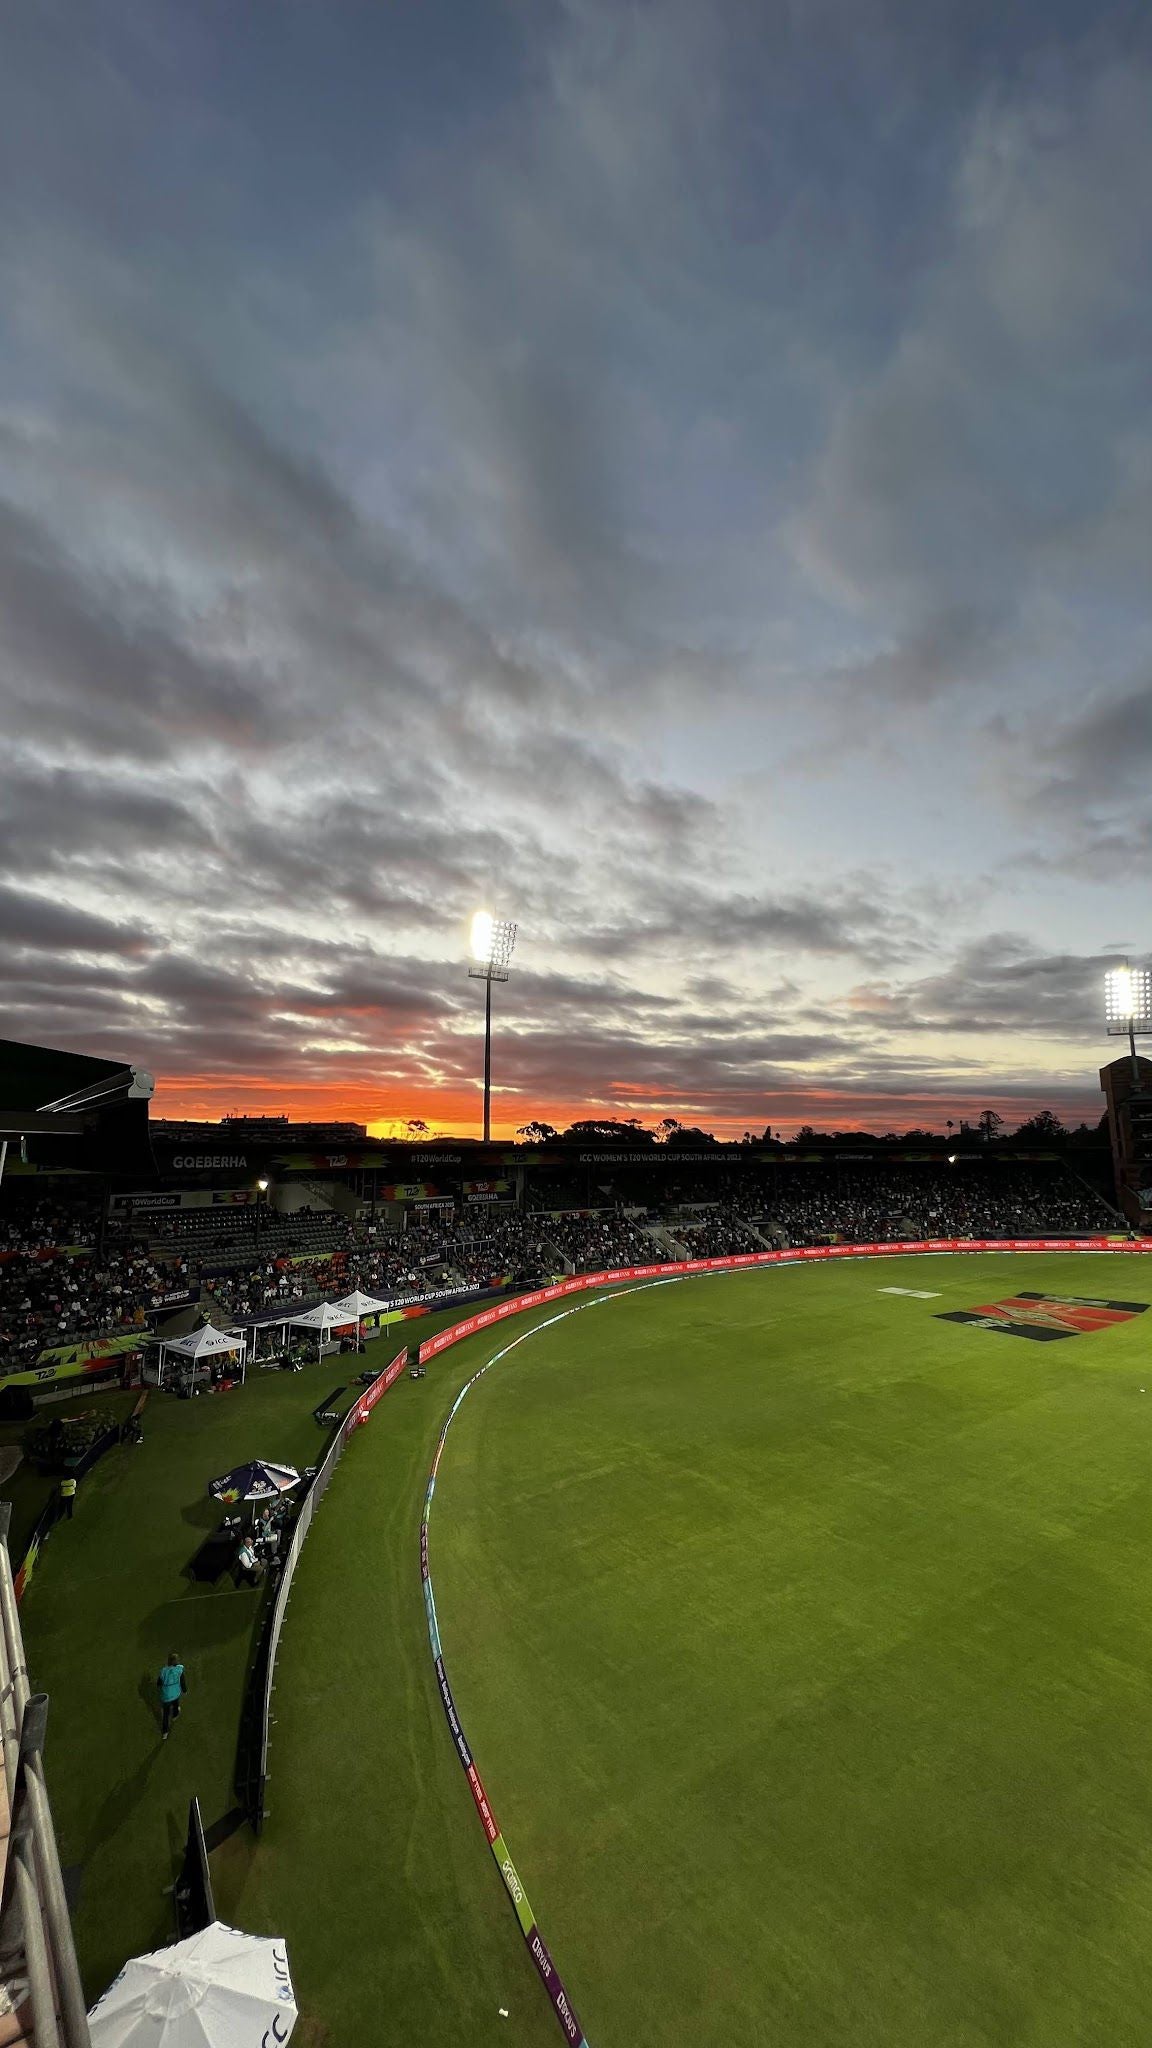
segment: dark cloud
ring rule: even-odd
[[[0,941],[51,954],[58,951],[117,956],[137,954],[149,943],[149,935],[139,926],[122,924],[31,892],[0,884]]]
[[[27,512],[0,503],[0,643],[8,676],[6,711],[10,734],[82,747],[88,754],[160,759],[192,738],[242,749],[271,740],[281,727],[257,677],[194,646],[179,630],[174,608],[156,588],[125,589],[90,567],[82,571]]]
[[[512,979],[499,995],[502,1082],[523,1112],[579,1097],[751,1121],[821,1087],[870,1116],[989,1078],[1021,1090],[1025,1036],[1060,1087],[1095,1025],[1093,925],[1141,927],[1139,885],[1152,844],[1148,601],[1152,490],[1145,405],[1152,294],[1144,197],[1152,172],[1148,36],[1124,31],[1125,10],[833,0],[783,16],[728,0],[445,13],[436,0],[400,22],[296,10],[277,38],[204,17],[159,0],[148,20],[102,5],[90,39],[43,15],[14,23],[0,80],[0,256],[6,279],[0,413],[0,935],[9,1004],[23,1034],[132,1053],[187,1091],[350,1087],[368,1105],[474,1087],[478,990],[463,961],[467,915],[483,903],[521,923]],[[1074,878],[1057,902],[1047,862]]]
[[[1101,1030],[1103,974],[1113,960],[1107,955],[1037,954],[1016,934],[991,935],[964,948],[948,970],[906,984],[864,984],[849,998],[855,1019],[893,1031],[1025,1035],[1083,1042],[1098,1038]]]

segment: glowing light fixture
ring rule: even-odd
[[[1140,1073],[1135,1043],[1137,1034],[1152,1034],[1152,969],[1132,965],[1126,961],[1105,974],[1105,1014],[1107,1035],[1127,1037],[1129,1043],[1133,1086],[1139,1085]]]
[[[1132,966],[1125,963],[1105,974],[1105,1011],[1109,1035],[1127,1035],[1130,1026],[1141,1031],[1152,1030],[1152,969]]]

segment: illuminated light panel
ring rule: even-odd
[[[1105,1011],[1107,1024],[1152,1030],[1152,969],[1125,965],[1109,971],[1105,976]]]

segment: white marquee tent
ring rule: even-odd
[[[172,1354],[189,1361],[193,1366],[208,1358],[239,1352],[243,1362],[244,1340],[241,1336],[226,1334],[208,1323],[182,1337],[161,1342],[159,1348],[158,1383],[162,1384],[167,1357]]]
[[[286,1318],[286,1326],[290,1328],[304,1328],[315,1332],[318,1340],[318,1357],[323,1357],[325,1350],[333,1347],[325,1343],[326,1336],[336,1328],[345,1329],[358,1320],[355,1314],[329,1303],[324,1303],[312,1309]]]
[[[356,1321],[358,1343],[361,1335],[361,1323],[364,1318],[388,1310],[391,1305],[385,1300],[371,1296],[357,1289],[332,1304],[333,1309],[345,1312]]]

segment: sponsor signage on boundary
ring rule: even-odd
[[[1101,1236],[1086,1238],[1000,1239],[934,1239],[809,1247],[618,1268],[573,1277],[549,1287],[508,1299],[450,1327],[421,1343],[419,1355],[421,1364],[459,1341],[513,1315],[573,1293],[638,1280],[758,1267],[813,1263],[840,1257],[883,1257],[938,1253],[1021,1252],[1055,1252],[1152,1253],[1152,1238],[1128,1240]]]
[[[456,1399],[438,1441],[428,1480],[420,1528],[421,1571],[429,1637],[440,1696],[448,1726],[492,1854],[514,1910],[531,1959],[543,1983],[566,2040],[575,2048],[590,2048],[555,1964],[537,1926],[535,1915],[492,1808],[460,1721],[442,1655],[428,1557],[428,1527],[437,1471],[452,1419],[470,1387],[487,1370],[486,1366],[469,1380]],[[506,1306],[510,1312],[568,1291],[571,1287],[557,1287],[520,1298]],[[470,1317],[469,1325],[477,1325],[481,1319]],[[496,1320],[494,1311],[484,1320]],[[459,1334],[467,1333],[460,1325]]]
[[[408,1352],[406,1346],[361,1394],[348,1412],[344,1424],[344,1435],[346,1439],[359,1427],[368,1420],[373,1409],[386,1391],[394,1384],[407,1365]]]

